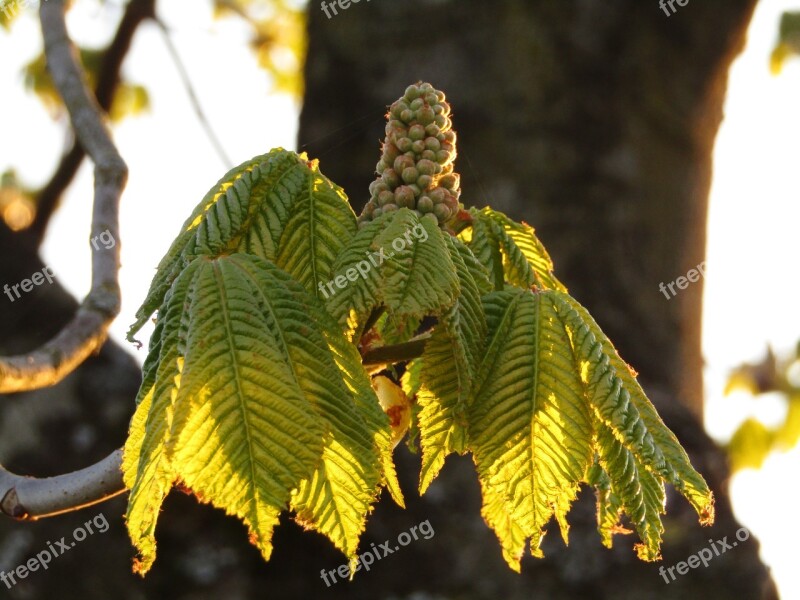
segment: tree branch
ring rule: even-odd
[[[121,68],[131,46],[134,35],[140,25],[146,20],[155,18],[155,0],[130,0],[127,6],[113,39],[106,50],[98,73],[94,93],[100,107],[107,113],[110,109],[120,81]],[[22,233],[34,237],[36,246],[40,245],[51,217],[57,207],[63,193],[73,180],[85,156],[84,148],[76,140],[63,156],[51,179],[37,195],[36,215],[31,226]]]
[[[11,474],[0,466],[0,512],[19,520],[36,520],[69,512],[99,503],[125,492],[121,471],[121,450],[116,450],[103,460],[87,468],[68,474],[47,478],[38,479]]]
[[[115,240],[119,240],[118,210],[120,197],[127,179],[127,167],[111,139],[102,110],[88,88],[85,77],[78,65],[76,52],[66,32],[64,0],[49,0],[40,4],[40,16],[48,68],[67,109],[78,141],[95,163],[94,201],[91,234],[96,237],[107,230]],[[0,358],[0,394],[37,389],[55,384],[71,372],[105,341],[108,327],[119,312],[121,300],[118,280],[120,243],[111,248],[92,252],[92,288],[71,321],[51,340],[29,354]]]

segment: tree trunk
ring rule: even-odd
[[[663,565],[669,567],[709,545],[708,539],[731,539],[740,526],[730,514],[725,458],[702,431],[702,362],[700,339],[702,280],[668,299],[659,289],[703,262],[712,147],[721,118],[729,64],[741,49],[755,0],[716,1],[686,5],[669,17],[653,2],[443,1],[410,0],[355,4],[329,19],[312,2],[306,97],[301,120],[300,142],[311,158],[320,158],[322,171],[343,186],[358,207],[364,205],[383,136],[383,112],[409,83],[424,79],[446,92],[453,108],[465,205],[489,205],[534,225],[554,259],[558,276],[593,314],[626,359],[638,370],[644,387],[716,492],[718,519],[713,529],[702,529],[684,501],[669,493]],[[509,572],[500,559],[499,546],[479,518],[479,492],[470,460],[450,459],[439,484],[403,514],[387,508],[372,519],[369,531],[402,531],[407,524],[429,519],[436,529],[434,548],[414,548],[393,559],[391,574],[362,574],[374,586],[362,597],[380,597],[380,591],[437,593],[467,598],[670,598],[675,597],[760,598],[774,595],[771,579],[758,557],[758,543],[752,539],[706,568],[665,584],[656,567],[633,558],[631,538],[618,537],[613,552],[603,549],[593,528],[593,500],[587,493],[573,510],[572,544],[565,550],[553,530],[545,543],[546,560],[525,560],[522,577]],[[412,490],[417,460],[407,459],[404,472]]]

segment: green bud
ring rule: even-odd
[[[416,182],[419,177],[419,171],[414,167],[406,167],[402,172],[402,178],[405,183],[410,184]]]
[[[449,208],[444,204],[438,204],[433,207],[433,213],[438,217],[439,223],[443,223],[447,221],[451,216],[451,212]]]
[[[395,199],[394,197],[394,193],[388,190],[381,192],[378,196],[378,203],[380,207],[385,208],[385,204],[393,203]]]
[[[404,185],[397,188],[394,193],[394,203],[400,207],[413,208],[416,200],[413,190],[408,186]]]
[[[414,119],[414,112],[409,108],[407,108],[400,113],[400,118],[403,122],[407,124],[411,123]]]
[[[429,213],[434,210],[434,204],[431,199],[427,196],[422,196],[417,202],[417,208],[422,214]]]
[[[392,164],[396,157],[400,155],[400,152],[396,145],[392,143],[387,143],[383,145],[383,160],[388,164]]]
[[[410,109],[414,111],[417,111],[424,106],[424,101],[423,99],[418,97],[412,101],[410,105]]]
[[[423,175],[427,175],[431,176],[435,174],[435,163],[430,160],[422,159],[416,162],[416,166],[419,172]]]
[[[440,128],[445,129],[448,120],[446,116],[443,114],[437,114],[434,121]]]
[[[381,176],[383,180],[383,182],[387,185],[389,189],[395,189],[401,183],[400,178],[397,174],[393,169],[388,168],[384,170]]]
[[[434,123],[435,117],[435,113],[431,107],[427,106],[424,106],[417,111],[417,118],[418,122],[424,126],[426,126]]]
[[[389,116],[399,120],[399,116],[403,109],[401,106],[401,101],[399,100],[393,103],[390,107],[389,112]]]
[[[379,178],[371,183],[369,187],[370,195],[376,197],[382,191],[389,189],[387,185]]]
[[[444,175],[439,181],[440,186],[445,188],[451,191],[458,188],[460,181],[460,177],[455,173],[449,173],[451,174]]]
[[[400,152],[406,152],[410,151],[412,144],[412,140],[407,137],[402,137],[397,139],[396,139],[395,143]]]
[[[388,121],[385,127],[385,131],[386,135],[390,134],[394,131],[398,129],[405,129],[405,124],[398,120],[393,119]]]
[[[373,213],[373,220],[375,220],[379,218],[383,214],[383,210],[380,208],[376,208]]]
[[[420,90],[417,86],[412,84],[407,87],[404,94],[406,101],[410,102],[418,98],[420,94]]]
[[[432,106],[438,104],[439,101],[437,95],[432,91],[425,94],[424,98],[426,102],[427,103]]]
[[[425,142],[426,148],[434,152],[440,150],[441,146],[440,141],[433,136],[431,137],[426,137]]]
[[[423,175],[425,174],[419,176],[416,182],[422,189],[427,189],[431,185],[432,181],[432,177],[429,175]]]
[[[409,138],[413,141],[423,140],[426,134],[423,126],[419,124],[414,124],[409,129]]]
[[[421,93],[425,93],[434,92],[435,88],[428,82],[421,82],[418,86],[418,88]]]
[[[383,207],[383,213],[387,213],[392,212],[398,210],[398,209],[397,205],[389,203],[384,206]]]
[[[421,155],[421,154],[425,149],[425,145],[423,140],[417,140],[412,143],[412,151],[416,155]]]
[[[406,155],[402,155],[395,158],[393,165],[393,168],[397,173],[401,173],[407,168],[415,166],[415,160]]]
[[[443,203],[448,193],[441,187],[437,187],[432,190],[428,192],[428,195],[435,204]]]
[[[376,171],[378,174],[382,174],[386,168],[386,164],[384,160],[380,159],[376,165]]]
[[[415,198],[419,198],[421,196],[422,192],[421,188],[415,183],[412,183],[407,186],[411,189],[415,196]]]
[[[441,131],[439,127],[434,123],[432,123],[427,125],[425,129],[426,131],[426,135],[435,138]]]
[[[421,158],[426,160],[435,161],[436,157],[435,152],[425,149],[421,154]]]
[[[439,164],[444,165],[450,163],[452,159],[452,154],[448,150],[442,149],[436,152],[436,160]]]

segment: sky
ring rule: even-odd
[[[800,132],[800,60],[790,63],[778,78],[769,74],[768,61],[782,10],[800,10],[800,0],[761,0],[750,28],[746,50],[732,68],[724,119],[715,150],[705,280],[703,348],[706,365],[706,428],[717,441],[725,443],[743,417],[754,416],[768,424],[781,420],[783,405],[778,399],[755,401],[743,395],[726,398],[721,394],[727,372],[744,361],[759,361],[769,343],[780,353],[792,349],[800,336],[800,279],[797,275],[800,178],[798,159]],[[141,362],[145,354],[122,341],[159,262],[189,212],[226,169],[205,137],[157,28],[146,24],[138,33],[124,69],[125,77],[148,88],[153,111],[116,126],[114,136],[130,170],[130,180],[121,205],[122,312],[111,328],[111,336],[130,348]],[[195,0],[173,0],[159,3],[160,17],[167,23],[210,121],[234,165],[277,146],[295,150],[298,106],[290,97],[270,95],[270,81],[247,46],[244,27],[233,20],[212,22],[209,4]],[[0,172],[13,165],[26,185],[34,187],[47,181],[66,144],[64,122],[54,121],[41,104],[23,90],[19,69],[38,53],[41,41],[34,10],[28,9],[9,35],[0,31],[0,105],[3,127],[0,148]],[[800,598],[800,574],[791,541],[800,538],[800,519],[796,518],[795,474],[800,470],[800,449],[768,459],[763,469],[734,475],[731,485],[736,517],[762,541],[762,558],[771,568],[784,598]],[[52,221],[42,256],[68,291],[81,298],[88,292],[90,280],[91,165],[87,161]],[[82,0],[70,14],[68,25],[73,36],[84,45],[104,44],[120,13],[101,8],[100,2]],[[146,342],[152,329],[150,325],[137,337]]]

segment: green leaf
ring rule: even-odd
[[[452,306],[459,292],[459,282],[441,229],[429,219],[421,219],[408,209],[404,208],[382,216],[363,227],[336,261],[329,289],[327,308],[345,328],[350,337],[360,330],[375,307],[386,306],[389,318],[399,323],[407,318],[441,314]]]
[[[422,462],[419,488],[422,495],[439,472],[447,455],[453,452],[464,453],[466,448],[467,420],[466,411],[486,332],[486,325],[481,302],[481,289],[467,265],[472,262],[477,262],[471,251],[456,238],[448,237],[447,242],[459,278],[461,293],[455,305],[443,315],[430,340],[421,359],[422,365],[420,376],[421,389],[417,398],[421,409],[419,416],[420,442],[422,449]],[[485,275],[483,281],[488,284]]]
[[[125,482],[132,489],[128,513],[129,532],[143,559],[137,570],[147,572],[155,557],[154,529],[160,504],[174,482],[180,481],[200,498],[242,519],[265,559],[270,557],[272,531],[290,498],[302,524],[322,532],[352,558],[368,511],[382,480],[395,486],[388,419],[382,413],[354,347],[345,340],[335,322],[324,314],[323,305],[281,269],[257,257],[238,254],[211,259],[204,256],[193,261],[174,282],[159,313],[160,330],[150,349],[159,352],[159,365],[152,389],[145,393],[133,420],[124,460]]]
[[[614,376],[619,382],[618,387],[620,396],[619,401],[624,404],[626,397],[630,402],[630,417],[636,414],[641,421],[642,426],[634,438],[646,430],[655,448],[656,461],[648,467],[657,471],[690,502],[704,524],[712,522],[714,517],[713,497],[703,477],[692,467],[689,457],[672,431],[667,428],[639,384],[631,367],[621,358],[613,345],[586,309],[573,298],[565,294],[561,297],[577,314],[600,346],[598,350],[608,359],[608,365]],[[620,414],[621,406],[614,409]]]
[[[575,366],[568,335],[560,322],[554,296],[519,290],[509,290],[490,294],[484,298],[489,334],[485,355],[476,379],[473,398],[469,411],[469,437],[484,496],[483,515],[499,536],[506,560],[517,571],[525,542],[530,537],[533,555],[540,555],[539,546],[545,525],[554,514],[562,525],[562,533],[566,539],[565,514],[591,461],[592,430],[582,382]]]
[[[588,484],[596,489],[598,531],[601,536],[603,545],[611,549],[613,545],[612,536],[616,533],[630,534],[631,532],[620,525],[620,520],[622,512],[622,507],[619,497],[611,490],[611,480],[596,458],[594,463],[589,469],[586,480]]]
[[[468,410],[468,446],[473,452],[484,496],[483,515],[500,539],[505,559],[517,571],[528,537],[533,555],[538,556],[544,525],[555,516],[566,543],[568,530],[566,515],[582,480],[598,489],[598,528],[605,544],[610,546],[612,534],[626,532],[619,524],[621,513],[627,514],[643,543],[636,547],[642,560],[658,559],[663,527],[661,519],[665,504],[664,482],[672,483],[695,506],[704,524],[713,520],[713,497],[701,477],[695,472],[674,436],[660,420],[629,369],[585,310],[567,294],[552,289],[540,292],[510,288],[483,297],[489,334]]]
[[[501,213],[487,207],[483,209],[470,209],[470,214],[473,220],[472,227],[461,236],[468,239],[470,247],[484,266],[488,268],[495,283],[495,289],[502,290],[504,281],[522,288],[528,289],[535,285],[540,290],[556,290],[567,292],[566,288],[553,274],[553,263],[548,253],[536,236],[533,228],[524,223],[517,223]]]
[[[180,351],[185,339],[185,299],[194,293],[194,276],[200,262],[190,265],[166,295],[160,317],[150,344],[150,350],[144,365],[143,381],[136,399],[137,404],[123,452],[122,468],[125,486],[130,490],[126,522],[130,536],[142,559],[135,561],[134,570],[144,575],[152,566],[156,553],[155,528],[160,508],[176,478],[166,452],[166,445],[172,435],[175,394],[180,384],[184,361]],[[164,332],[164,323],[176,324]]]
[[[328,279],[334,260],[356,231],[356,219],[343,191],[320,173],[316,161],[308,162],[305,156],[276,148],[268,154],[256,157],[231,170],[209,191],[184,224],[180,233],[160,263],[147,296],[128,334],[129,341],[160,305],[166,291],[184,267],[196,256],[216,257],[234,252],[241,252],[261,257],[278,265],[306,287],[311,294],[317,294],[319,284]]]

